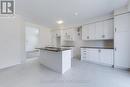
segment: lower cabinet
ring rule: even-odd
[[[113,58],[114,54],[113,56],[114,52],[113,54],[113,49],[104,49],[90,48],[81,48],[81,60],[83,60],[96,63],[101,64],[108,65],[112,66],[113,64]]]
[[[100,60],[102,60],[100,62],[104,64],[106,64],[113,65],[113,61],[114,51],[113,49],[100,49],[100,54],[99,52],[100,56]]]

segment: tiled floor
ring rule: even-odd
[[[130,87],[130,72],[109,68],[111,67],[106,67],[94,64],[90,64],[85,62],[82,62],[78,60],[73,60],[72,65],[72,69],[68,71],[63,75],[60,74],[52,71],[41,65],[36,61],[34,62],[29,63],[6,69],[2,70],[0,70],[0,87]]]

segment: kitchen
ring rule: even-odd
[[[129,87],[130,75],[129,71],[130,67],[130,42],[129,38],[130,30],[130,5],[128,0],[119,0],[115,1],[111,0],[92,0],[64,1],[54,0],[56,1],[43,0],[35,1],[37,0],[30,1],[20,0],[15,2],[16,7],[15,8],[16,12],[13,16],[7,15],[9,16],[2,15],[0,22],[0,41],[0,57],[0,87],[28,87],[26,86],[35,87],[55,87],[53,86],[60,87],[60,86],[67,87]]]

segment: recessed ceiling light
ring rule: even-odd
[[[76,12],[75,11],[74,16],[78,16],[78,12]]]
[[[55,23],[59,24],[63,24],[65,22],[62,20],[60,20]]]

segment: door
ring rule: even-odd
[[[38,50],[34,49],[38,47],[39,43],[39,29],[34,27],[29,27],[27,26],[25,30],[25,46],[26,58],[29,58],[27,59],[37,57],[39,56],[39,54]]]

